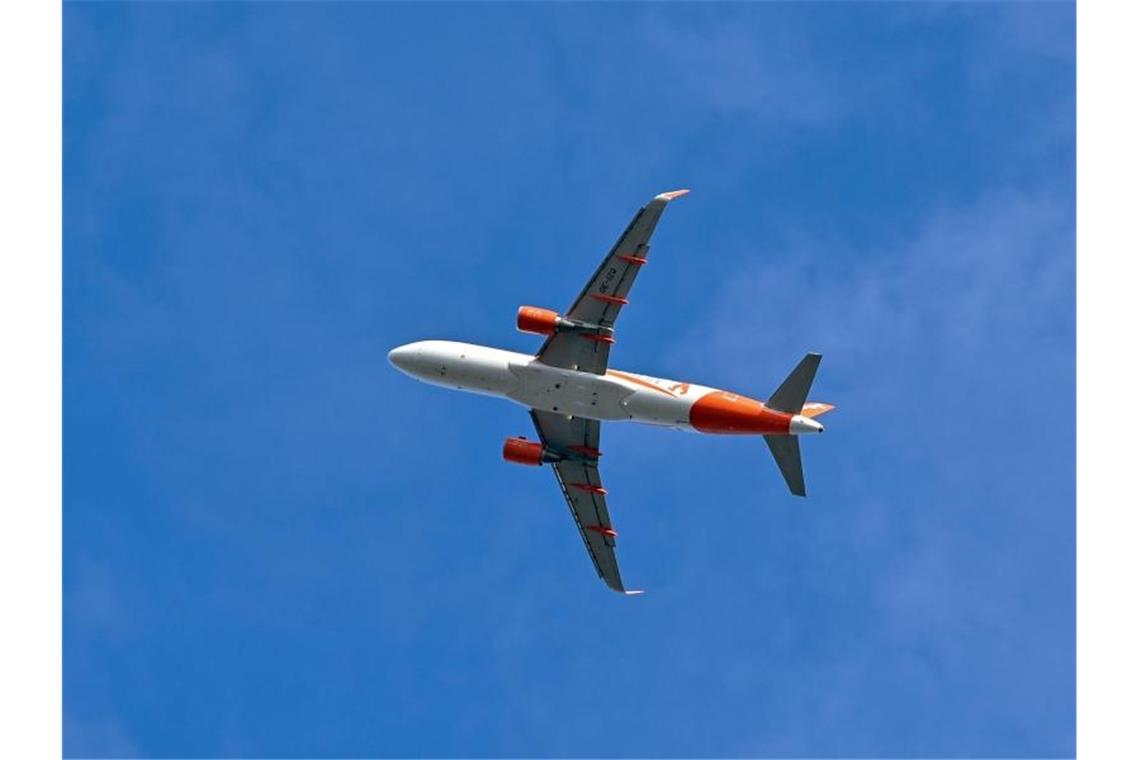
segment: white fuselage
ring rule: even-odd
[[[528,408],[598,420],[626,420],[699,432],[747,432],[730,429],[711,429],[699,425],[708,407],[719,425],[718,412],[728,403],[762,405],[750,399],[701,385],[612,370],[601,375],[549,366],[531,355],[461,342],[429,340],[400,346],[389,353],[390,362],[404,373],[428,383],[463,391],[506,398]],[[796,414],[790,427],[785,420],[783,432],[817,432],[823,429],[818,423]],[[703,399],[697,415],[692,414],[694,406]]]
[[[527,354],[460,342],[428,340],[402,346],[389,353],[390,361],[404,373],[428,383],[453,389],[505,398],[529,408],[600,420],[628,420],[691,430],[689,410],[697,399],[716,390],[702,386],[612,370],[603,375],[552,367]]]

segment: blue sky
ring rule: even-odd
[[[1074,750],[1074,12],[1072,4],[381,5],[68,3],[64,13],[64,735],[66,755],[309,756],[1065,756]],[[674,186],[694,190],[669,208],[621,325],[613,366],[766,396],[807,349],[825,354],[813,397],[838,404],[824,436],[804,442],[809,500],[790,498],[762,443],[612,424],[602,434],[624,577],[647,595],[622,599],[597,581],[550,473],[502,463],[502,438],[531,432],[522,408],[414,383],[387,365],[387,350],[412,339],[449,338],[533,351],[539,342],[512,329],[518,304],[566,307],[640,203]]]

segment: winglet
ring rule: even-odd
[[[674,191],[665,192],[655,196],[654,200],[659,200],[667,202],[687,194],[691,191],[688,189],[679,189]]]
[[[628,596],[633,595],[641,595],[645,593],[643,590],[626,590],[621,593]]]

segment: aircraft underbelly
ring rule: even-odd
[[[689,429],[689,411],[692,405],[690,400],[645,390],[634,393],[624,399],[622,404],[628,418],[647,424]]]
[[[457,390],[501,397],[511,392],[517,384],[517,379],[509,368],[509,362],[516,355],[510,352],[469,344],[446,341],[426,341],[413,345],[416,352],[413,360],[415,375],[424,382]]]
[[[505,395],[518,403],[535,409],[599,420],[613,420],[630,419],[622,404],[622,400],[631,393],[629,389],[601,375],[551,367],[538,361],[525,363],[510,363],[510,370],[518,380],[514,390]]]

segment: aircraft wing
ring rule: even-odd
[[[538,359],[549,365],[600,374],[606,372],[610,346],[613,342],[612,329],[623,306],[629,303],[628,294],[641,266],[646,264],[650,238],[668,201],[688,193],[687,189],[659,194],[637,213],[565,315],[567,319],[603,328],[600,334],[558,332],[548,338],[537,354]]]
[[[587,550],[598,574],[612,590],[628,594],[641,593],[637,591],[627,591],[622,584],[615,551],[616,537],[607,508],[606,496],[598,471],[600,422],[548,412],[532,410],[531,415],[541,441],[549,450],[574,457],[551,464]]]

